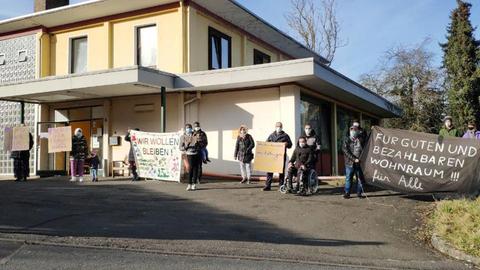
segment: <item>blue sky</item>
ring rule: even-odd
[[[348,41],[348,45],[339,49],[332,66],[340,72],[356,80],[364,73],[374,70],[383,54],[391,47],[401,45],[412,45],[420,43],[427,37],[431,40],[428,47],[435,55],[435,64],[439,66],[441,62],[441,50],[437,43],[445,41],[446,27],[449,22],[450,11],[456,6],[456,0],[338,0],[338,14],[342,27],[342,37]],[[236,0],[240,3],[278,28],[290,34],[284,15],[289,9],[291,0]],[[33,8],[33,0],[0,0],[0,6],[5,7],[0,10],[0,20],[32,12]],[[473,4],[471,20],[474,26],[480,26],[480,0],[470,0]],[[71,4],[86,1],[84,0],[71,0]],[[476,38],[480,39],[480,28],[476,32]]]

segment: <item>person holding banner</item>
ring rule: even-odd
[[[350,192],[351,186],[353,179],[354,174],[357,179],[357,194],[358,198],[364,198],[362,194],[363,189],[363,185],[362,185],[365,181],[359,158],[363,150],[364,144],[363,138],[358,126],[352,125],[349,130],[349,134],[344,140],[342,148],[345,158],[345,192],[343,196],[346,200],[350,198]]]
[[[186,190],[188,191],[192,191],[196,190],[196,182],[198,178],[199,168],[200,164],[202,161],[200,155],[200,145],[198,141],[198,137],[193,135],[193,129],[191,124],[185,124],[185,134],[182,135],[180,139],[180,150],[187,156],[188,168],[189,173],[188,174],[189,179],[189,183]]]
[[[439,135],[443,137],[462,137],[462,135],[461,131],[455,128],[453,124],[453,118],[450,116],[446,116],[444,119],[444,127],[440,130]]]
[[[281,122],[277,122],[275,127],[275,131],[267,138],[267,142],[280,142],[285,144],[285,150],[283,159],[283,164],[285,164],[286,160],[286,149],[290,149],[292,147],[292,143],[290,138],[288,134],[287,133],[283,131],[283,125]],[[262,190],[265,191],[270,191],[273,178],[273,173],[268,171],[265,186]],[[284,167],[279,175],[279,184],[281,187],[284,183],[285,174],[284,173]]]
[[[476,139],[480,139],[480,131],[478,131],[476,127],[476,123],[473,121],[469,121],[467,126],[467,130],[464,134],[462,138]]]
[[[72,140],[72,150],[70,153],[70,165],[71,177],[72,177],[70,181],[74,182],[78,180],[79,182],[83,182],[85,160],[88,155],[88,148],[86,139],[81,128],[76,128]]]
[[[26,181],[29,176],[30,172],[29,164],[30,160],[30,151],[33,147],[34,143],[32,134],[28,131],[29,141],[29,150],[17,151],[12,151],[11,156],[11,157],[14,161],[14,175],[16,180],[15,181],[17,182],[22,181]],[[26,125],[22,124],[21,126],[23,127]]]
[[[127,135],[125,136],[124,140],[130,143],[130,148],[128,156],[128,162],[129,168],[133,176],[132,181],[137,181],[139,180],[139,176],[138,176],[136,163],[135,158],[134,149],[132,145],[131,138],[131,129],[128,129]],[[133,129],[136,131],[140,131],[140,129],[138,128]]]
[[[245,125],[241,125],[239,130],[239,134],[237,137],[234,154],[234,159],[239,161],[242,179],[241,184],[245,183],[250,184],[251,174],[252,171],[251,166],[251,162],[254,158],[253,149],[255,146],[255,142],[252,136],[248,134],[248,130]]]

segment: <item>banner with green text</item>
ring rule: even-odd
[[[452,192],[465,193],[477,192],[480,188],[480,141],[475,139],[447,138],[437,135],[404,130],[382,128],[374,125],[372,132],[361,156],[361,164],[367,183],[381,187],[406,193]]]
[[[131,131],[131,141],[135,156],[135,159],[138,173],[140,177],[159,180],[174,181],[180,182],[181,166],[181,152],[179,148],[180,136],[178,133],[155,133],[136,131]]]

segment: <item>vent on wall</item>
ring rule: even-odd
[[[155,110],[155,108],[154,104],[138,104],[134,106],[134,111],[137,112],[150,112]]]

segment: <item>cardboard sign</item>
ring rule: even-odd
[[[5,152],[7,151],[11,152],[12,150],[12,146],[13,130],[12,128],[6,127],[4,130],[4,148],[3,148]]]
[[[361,158],[361,165],[366,181],[370,184],[405,193],[455,192],[462,193],[470,193],[477,192],[480,188],[480,139],[448,138],[436,135],[403,130],[382,128],[375,126],[372,130],[369,141],[363,151]]]
[[[28,151],[30,147],[29,128],[27,127],[15,127],[13,128],[12,141],[12,151],[23,151],[27,150]]]
[[[255,158],[254,165],[254,170],[266,172],[279,173],[284,173],[284,167],[285,143],[263,142],[258,141],[256,144]]]
[[[181,152],[179,147],[180,143],[180,134],[176,133],[155,133],[136,131],[130,131],[131,141],[134,152],[137,169],[140,177],[170,181],[180,181],[181,167]]]
[[[48,131],[48,152],[50,153],[63,152],[68,152],[72,150],[72,133],[71,126],[65,126],[67,127],[49,128]]]

